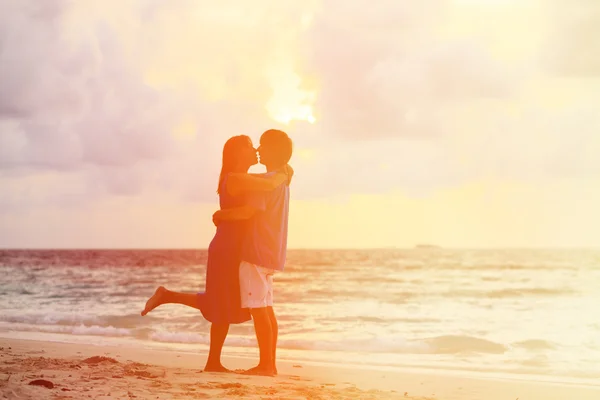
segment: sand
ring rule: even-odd
[[[278,377],[253,377],[236,374],[208,373],[201,371],[206,355],[171,351],[88,345],[0,338],[0,398],[9,399],[234,399],[355,399],[517,400],[541,399],[546,400],[600,400],[600,386],[585,386],[563,383],[535,382],[518,380],[479,378],[436,372],[385,371],[358,367],[335,367],[302,363],[280,362]],[[247,368],[253,366],[254,360],[242,358],[224,358],[224,363],[231,368]],[[50,386],[30,385],[33,381]]]

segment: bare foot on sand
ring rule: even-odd
[[[141,312],[141,316],[144,316],[151,311],[157,307],[164,303],[164,299],[167,289],[160,285],[156,290],[153,296],[146,302],[145,309]]]
[[[276,376],[277,372],[272,368],[266,368],[259,365],[250,369],[240,372],[244,375],[250,375],[269,376]]]
[[[207,364],[202,371],[206,372],[210,372],[229,373],[233,373],[234,371],[228,369],[222,365],[220,364],[215,365],[211,365]]]

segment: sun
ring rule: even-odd
[[[288,125],[293,121],[305,121],[313,125],[316,121],[316,118],[313,114],[312,107],[307,105],[303,105],[287,107],[283,106],[275,105],[269,112],[270,117],[274,120],[283,124]]]
[[[316,99],[316,88],[307,81],[301,74],[303,62],[301,52],[298,50],[301,42],[300,37],[301,33],[310,27],[314,15],[314,10],[305,12],[299,19],[299,27],[291,28],[287,35],[281,35],[278,42],[273,51],[264,71],[266,80],[271,91],[270,96],[265,104],[265,108],[270,118],[280,123],[287,125],[295,121],[301,121],[313,124],[317,121],[314,110],[314,106]]]
[[[316,97],[315,92],[306,90],[301,88],[302,80],[300,76],[294,72],[290,65],[279,65],[270,69],[267,74],[272,93],[266,105],[266,109],[269,115],[273,120],[287,125],[294,121],[305,121],[312,124],[316,123],[316,118],[314,114],[313,105]]]

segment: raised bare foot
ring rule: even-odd
[[[145,309],[141,312],[141,316],[144,316],[151,311],[160,305],[164,303],[164,299],[167,289],[160,285],[156,290],[152,297],[146,302]]]
[[[209,372],[228,373],[233,373],[233,371],[228,369],[222,365],[221,364],[211,365],[207,364],[204,368],[203,372]]]
[[[259,366],[254,367],[249,369],[242,372],[242,374],[247,375],[271,376],[274,376],[278,373],[272,368],[263,367],[259,365]]]

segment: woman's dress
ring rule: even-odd
[[[205,319],[213,323],[230,324],[237,324],[251,320],[250,310],[241,308],[239,277],[240,254],[242,241],[246,233],[247,220],[239,221],[223,221],[218,225],[216,233],[209,246],[207,263],[205,292],[198,293],[201,311]],[[244,196],[233,196],[227,193],[226,186],[227,177],[220,183],[220,208],[225,209],[239,207],[244,205]]]

